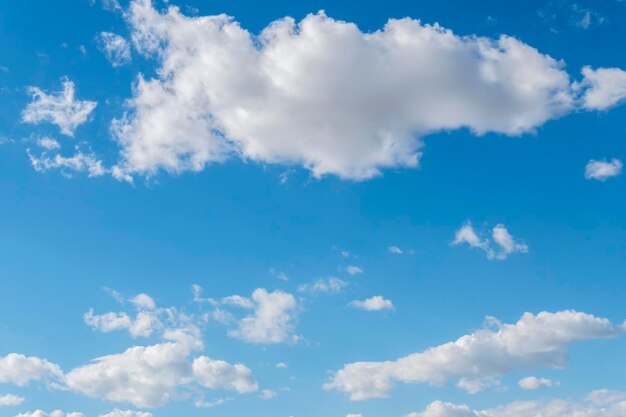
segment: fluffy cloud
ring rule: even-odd
[[[56,140],[52,138],[48,137],[42,137],[44,138],[39,138],[37,141],[37,145],[45,149],[49,150],[60,149],[60,143]]]
[[[622,173],[623,163],[618,159],[615,158],[610,161],[603,160],[601,161],[594,160],[590,160],[586,166],[585,171],[585,179],[593,179],[601,181],[605,181],[609,178],[616,176],[618,176]]]
[[[59,366],[48,361],[37,357],[27,357],[21,354],[11,353],[4,357],[0,357],[0,383],[7,383],[19,386],[26,386],[30,381],[51,380],[62,378],[63,374]]]
[[[137,317],[133,319],[125,313],[109,313],[96,316],[91,309],[84,317],[87,324],[101,331],[107,332],[119,329],[128,329],[133,336],[147,336],[146,329],[150,329],[150,333],[158,331],[162,341],[152,345],[131,347],[122,352],[99,357],[85,365],[77,367],[64,374],[58,366],[39,358],[13,354],[0,359],[0,383],[10,383],[23,386],[32,380],[49,380],[51,386],[80,393],[89,397],[105,399],[113,402],[130,403],[137,407],[158,407],[176,399],[188,398],[190,394],[201,394],[202,388],[232,390],[242,394],[257,391],[258,387],[251,370],[241,364],[232,364],[197,354],[204,349],[203,337],[197,322],[204,319],[186,315],[175,308],[158,308],[151,297],[143,293],[129,300],[137,309]],[[115,410],[105,417],[150,417],[149,413]],[[141,324],[144,316],[149,316],[146,327]],[[47,417],[41,410],[34,417]],[[126,301],[118,293],[112,292],[121,301]],[[275,301],[272,294],[265,294],[271,297],[269,302]],[[268,301],[255,298],[258,303]]]
[[[75,84],[66,78],[63,82],[63,90],[59,92],[47,94],[39,88],[35,87],[29,87],[28,92],[32,96],[32,100],[22,112],[22,121],[26,123],[38,124],[44,122],[48,122],[57,125],[62,133],[69,136],[73,136],[75,129],[80,125],[87,121],[91,113],[96,107],[98,103],[91,101],[83,101],[75,98]]]
[[[250,369],[241,364],[232,365],[224,361],[217,360],[213,360],[204,356],[202,356],[194,360],[192,367],[194,375],[199,383],[203,386],[210,389],[225,389],[234,390],[240,393],[248,393],[258,391],[258,385],[254,378]]]
[[[595,70],[590,67],[585,67],[581,70],[584,77],[582,82],[575,85],[579,88],[585,89],[582,98],[582,107],[588,110],[606,110],[622,102],[626,99],[626,71],[616,68],[600,68]]]
[[[202,355],[191,360],[192,353],[203,348],[196,328],[166,330],[162,336],[169,341],[153,345],[132,347],[121,353],[96,358],[92,363],[72,370],[65,376],[66,384],[71,389],[91,397],[102,398],[116,402],[125,402],[140,407],[159,407],[174,399],[183,398],[180,388],[195,384],[211,389],[225,389],[243,393],[256,391],[258,386],[250,370],[242,364],[232,365],[224,361],[214,360]]]
[[[94,314],[94,310],[90,309],[84,316],[85,323],[97,330],[107,333],[116,330],[127,329],[132,337],[147,337],[151,336],[154,330],[161,326],[161,322],[154,314],[147,312],[139,312],[134,320],[124,312],[118,313],[110,312],[100,315]]]
[[[358,300],[352,301],[350,304],[351,306],[368,311],[379,311],[389,309],[393,309],[393,303],[382,296],[375,296],[368,299],[362,301]]]
[[[300,285],[297,290],[300,292],[312,294],[319,293],[328,293],[335,294],[340,292],[350,284],[348,282],[335,277],[331,277],[327,278],[321,278],[314,282],[306,284]]]
[[[516,242],[510,234],[505,226],[501,224],[496,225],[492,230],[492,239],[497,249],[494,249],[492,243],[487,239],[481,239],[476,232],[470,222],[468,222],[456,232],[452,245],[468,244],[470,247],[480,249],[485,252],[488,259],[492,259],[503,260],[513,253],[528,253],[528,246],[523,243]]]
[[[0,406],[16,406],[22,404],[25,400],[24,398],[19,396],[9,394],[0,396]]]
[[[233,155],[260,162],[303,165],[318,177],[329,173],[353,180],[367,179],[390,167],[417,167],[420,158],[421,136],[437,131],[467,128],[479,135],[492,132],[518,136],[574,109],[575,100],[568,74],[562,68],[564,64],[511,37],[490,38],[457,35],[438,25],[427,25],[411,19],[389,20],[382,30],[364,34],[354,23],[337,21],[321,13],[310,15],[297,24],[292,18],[277,20],[255,37],[227,15],[187,18],[175,6],[160,14],[149,0],[133,0],[127,16],[132,30],[132,39],[139,52],[158,61],[160,66],[155,79],[138,78],[128,114],[112,124],[123,155],[118,167],[127,173],[151,174],[161,169],[173,172],[202,169],[206,164],[223,161]]]
[[[168,342],[150,346],[136,346],[128,349],[123,353],[104,356],[96,359],[90,364],[74,369],[67,374],[66,379],[67,386],[73,390],[91,397],[102,398],[116,402],[127,402],[139,407],[154,407],[161,406],[177,396],[177,387],[192,382],[193,376],[191,364],[188,359],[190,352],[189,346],[173,342]]]
[[[130,299],[130,302],[134,305],[139,309],[146,310],[152,310],[156,309],[156,304],[153,298],[146,294],[142,293]]]
[[[109,32],[101,32],[97,38],[98,47],[99,47],[113,67],[118,67],[127,64],[132,60],[130,44],[125,38],[117,34]]]
[[[589,398],[595,394],[591,393],[585,401],[578,401],[556,399],[549,401],[525,401],[515,402],[496,408],[484,410],[474,410],[465,405],[459,405],[438,401],[431,403],[422,413],[412,413],[404,417],[527,417],[531,416],[554,417],[570,416],[583,417],[623,417],[626,412],[626,402],[623,396],[602,404],[596,403]]]
[[[298,337],[292,334],[295,327],[295,316],[297,312],[297,302],[293,295],[280,291],[275,291],[269,294],[266,289],[259,288],[254,291],[251,298],[254,305],[254,312],[240,320],[237,329],[229,331],[229,335],[247,342],[262,344],[273,344],[296,341]]]
[[[559,381],[554,381],[549,379],[543,378],[539,378],[532,376],[526,377],[518,381],[519,387],[525,390],[534,390],[538,389],[542,387],[556,387],[560,385]]]
[[[441,385],[450,379],[463,378],[478,380],[497,377],[515,370],[535,369],[544,367],[557,368],[565,367],[568,361],[567,350],[572,343],[583,340],[615,337],[625,331],[625,325],[613,325],[609,320],[574,311],[562,311],[557,313],[543,312],[536,315],[527,312],[514,324],[503,324],[490,317],[490,327],[480,329],[453,342],[446,343],[393,361],[379,362],[358,362],[349,364],[334,374],[332,380],[323,387],[329,390],[337,390],[349,393],[352,400],[363,400],[388,396],[395,382]]]

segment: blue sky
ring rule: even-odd
[[[625,154],[626,57],[619,46],[626,33],[626,5],[614,0],[500,2],[310,1],[284,2],[70,0],[64,3],[25,0],[0,4],[0,253],[0,417],[165,417],[184,416],[517,417],[617,417],[626,413],[624,310],[626,255],[626,202],[622,164]]]

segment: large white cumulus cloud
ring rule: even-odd
[[[255,37],[227,15],[187,18],[175,6],[162,13],[155,9],[150,0],[134,0],[128,14],[134,43],[139,52],[158,60],[160,67],[155,78],[138,77],[128,115],[113,122],[113,130],[123,150],[119,167],[126,173],[150,174],[162,169],[173,172],[202,169],[206,165],[235,155],[260,162],[304,165],[315,175],[334,174],[347,179],[364,179],[377,175],[382,168],[418,166],[422,135],[442,130],[468,128],[477,134],[496,132],[513,136],[527,132],[571,110],[576,104],[570,81],[560,62],[509,36],[492,39],[473,36],[461,37],[437,25],[425,25],[413,19],[390,20],[382,30],[367,34],[351,23],[334,20],[321,13],[308,16],[298,24],[291,17],[273,22]]]
[[[348,364],[336,373],[325,388],[349,393],[352,400],[362,400],[388,396],[395,382],[441,384],[450,379],[459,379],[460,387],[471,387],[474,393],[480,385],[472,382],[486,382],[515,370],[533,369],[542,367],[561,368],[567,364],[569,346],[576,341],[614,337],[626,331],[625,324],[615,325],[606,319],[575,311],[562,311],[557,313],[543,312],[536,315],[526,312],[515,324],[505,324],[489,319],[494,328],[484,328],[450,342],[392,361],[380,362],[357,362]]]

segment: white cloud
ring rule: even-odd
[[[132,337],[150,337],[156,329],[162,327],[162,324],[156,315],[150,312],[138,312],[134,320],[127,314],[123,312],[118,313],[110,312],[100,315],[94,314],[94,309],[90,309],[85,313],[84,318],[85,323],[96,330],[106,333],[117,330],[127,329]]]
[[[70,412],[66,413],[60,410],[55,410],[49,413],[47,413],[41,410],[35,410],[37,411],[17,414],[15,417],[85,417],[84,413],[76,412]]]
[[[252,295],[252,300],[254,303],[254,310],[253,314],[246,316],[238,322],[238,328],[233,330],[229,331],[228,335],[250,343],[267,344],[274,344],[288,342],[298,340],[292,333],[295,327],[295,316],[297,312],[297,302],[293,295],[280,291],[276,291],[269,293],[265,289],[259,288],[254,291]]]
[[[362,414],[349,414],[345,417],[363,417]]]
[[[26,123],[38,124],[44,122],[48,122],[57,125],[62,133],[69,136],[73,136],[75,129],[80,125],[86,122],[92,112],[96,107],[98,103],[91,101],[83,101],[75,98],[75,84],[66,78],[63,82],[63,91],[49,94],[36,87],[29,87],[28,92],[32,96],[32,100],[22,112],[22,121]]]
[[[287,364],[283,362],[280,362],[276,364],[276,368],[279,369],[284,369],[288,368],[288,365]]]
[[[113,67],[118,67],[129,63],[132,59],[131,50],[129,42],[123,37],[117,34],[109,32],[101,32],[97,38],[98,47],[99,47]]]
[[[466,391],[471,394],[475,394],[484,390],[495,387],[500,387],[501,383],[497,378],[480,378],[476,379],[466,378],[462,378],[458,381],[456,385],[457,387]]]
[[[211,401],[207,401],[200,399],[195,401],[194,405],[198,408],[213,408],[217,406],[222,405],[228,401],[232,401],[232,398],[219,398],[219,399]]]
[[[341,291],[350,284],[348,282],[335,277],[330,277],[328,278],[321,278],[314,282],[313,283],[303,284],[298,287],[299,292],[312,294],[319,293],[329,293],[333,294],[341,292]]]
[[[174,308],[164,309],[158,309],[154,300],[147,294],[141,293],[127,300],[138,310],[133,319],[125,312],[110,312],[99,315],[95,314],[93,309],[89,309],[83,316],[85,323],[96,330],[106,333],[117,330],[127,329],[133,338],[143,337],[149,337],[157,330],[162,330],[166,328],[159,317],[160,316],[171,322],[176,320],[173,316],[175,312]],[[114,293],[115,298],[122,303],[126,300],[118,293]]]
[[[363,273],[363,269],[358,266],[352,265],[350,265],[346,267],[346,272],[350,275],[355,275]]]
[[[536,390],[543,387],[556,387],[560,386],[560,382],[551,380],[546,378],[538,378],[534,376],[530,376],[520,379],[518,382],[519,387],[525,390]]]
[[[152,417],[152,414],[148,412],[135,411],[129,410],[123,410],[115,409],[105,414],[102,414],[98,417]]]
[[[622,402],[626,401],[626,392],[604,389],[600,389],[591,392],[586,396],[586,400],[591,403],[600,406],[606,406],[615,403]]]
[[[242,364],[234,364],[197,354],[204,349],[203,336],[199,326],[207,321],[205,315],[198,317],[186,314],[173,307],[158,309],[151,296],[141,294],[128,300],[137,308],[136,317],[132,318],[125,312],[95,315],[91,309],[83,317],[89,325],[103,332],[126,328],[135,337],[157,333],[163,341],[152,345],[131,347],[122,352],[96,358],[89,363],[75,368],[64,374],[58,366],[39,358],[13,354],[0,359],[0,384],[8,382],[23,387],[33,380],[44,380],[50,387],[77,392],[90,397],[103,399],[114,402],[129,403],[137,407],[160,407],[172,400],[189,398],[190,395],[202,395],[203,389],[218,390],[232,390],[242,394],[257,391],[258,387],[251,370]],[[266,294],[269,300],[253,297],[256,303],[260,320],[267,319],[276,327],[267,331],[270,337],[277,337],[281,329],[286,332],[290,323],[281,322],[281,318],[263,312],[276,306],[266,306],[265,302],[272,304],[281,293]],[[149,417],[151,415],[132,411],[114,410],[103,417]],[[112,292],[122,303],[127,300],[117,293]]]
[[[4,383],[13,384],[22,387],[28,385],[30,381],[53,380],[62,378],[63,374],[59,366],[48,361],[34,356],[28,357],[24,355],[15,353],[11,353],[4,357],[0,357],[0,383]]]
[[[190,347],[176,342],[167,342],[150,346],[136,346],[128,349],[122,353],[104,356],[96,359],[90,364],[74,369],[67,374],[66,381],[69,388],[91,397],[102,398],[116,402],[127,402],[139,407],[152,407],[161,406],[177,396],[178,387],[192,382],[193,376],[191,364],[188,359],[190,352]]]
[[[441,385],[450,379],[464,378],[473,379],[495,378],[516,370],[544,368],[564,368],[568,363],[567,348],[574,342],[590,339],[615,337],[625,331],[624,324],[614,325],[606,319],[574,311],[562,311],[557,313],[543,312],[536,315],[525,313],[516,324],[503,324],[490,317],[491,328],[483,328],[452,342],[440,345],[393,361],[377,362],[358,362],[346,365],[334,375],[331,381],[323,388],[350,393],[351,400],[362,400],[388,396],[395,382]]]
[[[351,302],[350,305],[356,308],[368,311],[378,311],[390,309],[393,309],[393,303],[382,296],[377,295],[362,301],[356,300]]]
[[[388,249],[389,252],[393,254],[403,254],[404,252],[402,249],[396,246],[389,246]]]
[[[469,221],[455,233],[455,238],[451,245],[467,244],[471,247],[480,249],[485,252],[488,259],[492,259],[503,260],[513,253],[528,253],[528,246],[524,243],[516,242],[510,234],[505,226],[501,224],[496,225],[492,230],[492,242],[487,239],[480,238]],[[495,243],[496,249],[494,249],[492,244]]]
[[[66,157],[58,154],[49,157],[45,151],[38,157],[34,155],[27,148],[27,152],[32,166],[38,172],[45,172],[54,169],[59,169],[68,176],[71,176],[70,171],[81,172],[86,172],[89,177],[98,177],[106,174],[108,171],[103,165],[102,161],[100,160],[92,153],[87,154],[77,150],[74,155]]]
[[[22,404],[25,400],[23,397],[18,396],[10,394],[6,394],[8,395],[1,395],[0,398],[0,406],[17,406]]]
[[[248,298],[237,295],[225,297],[221,300],[223,304],[237,307],[246,309],[250,309],[254,308],[254,302]]]
[[[132,320],[126,313],[117,313],[111,312],[100,315],[95,315],[93,309],[89,309],[87,313],[83,317],[86,324],[99,331],[107,333],[115,330],[131,328]]]
[[[364,34],[355,24],[334,20],[321,13],[310,15],[297,24],[290,17],[272,23],[256,38],[227,15],[187,18],[174,6],[161,15],[148,0],[131,1],[128,17],[135,46],[143,54],[160,62],[157,78],[138,77],[129,113],[112,125],[122,149],[120,167],[127,173],[151,174],[161,169],[173,172],[203,169],[206,164],[222,161],[232,156],[268,163],[302,165],[318,177],[329,174],[355,180],[368,179],[386,168],[418,166],[422,136],[436,131],[468,128],[477,135],[492,132],[518,136],[574,109],[575,102],[568,74],[562,69],[564,64],[509,36],[492,39],[475,36],[459,36],[439,26],[422,24],[412,19],[389,20],[382,30]]]
[[[210,389],[221,389],[234,390],[239,393],[248,393],[258,391],[258,385],[254,378],[250,369],[241,364],[232,365],[224,361],[218,360],[213,360],[205,356],[201,356],[193,361],[193,373],[199,383],[203,386]]]
[[[44,138],[39,138],[37,141],[37,145],[45,149],[49,150],[60,149],[60,143],[56,140],[49,137],[42,137]]]
[[[459,405],[438,401],[431,403],[423,412],[410,414],[404,417],[527,417],[531,416],[554,417],[572,416],[581,417],[621,417],[626,415],[626,402],[623,397],[601,405],[591,402],[588,397],[586,401],[579,401],[556,399],[549,401],[519,401],[495,408],[483,410],[474,410],[465,405]]]
[[[622,173],[623,163],[618,159],[613,158],[611,161],[601,160],[602,161],[594,160],[590,160],[586,166],[585,171],[585,179],[593,179],[601,181],[605,181],[609,178],[616,176],[618,176]]]
[[[137,407],[160,407],[172,400],[186,398],[192,392],[198,392],[199,388],[232,390],[242,393],[257,391],[258,387],[250,369],[241,364],[232,365],[224,361],[201,356],[195,357],[195,353],[203,349],[203,337],[198,324],[207,322],[205,315],[198,317],[190,316],[173,307],[159,308],[149,295],[142,293],[128,300],[137,309],[134,319],[124,312],[95,315],[91,308],[84,316],[85,322],[98,330],[105,332],[126,328],[133,337],[148,337],[158,332],[163,342],[147,346],[134,346],[120,353],[108,355],[94,359],[91,363],[75,368],[66,374],[64,380],[67,387],[90,397],[101,398],[114,402],[129,403]],[[195,296],[201,296],[201,288],[197,286],[193,288]],[[117,293],[117,298],[122,302],[127,301]]]
[[[575,87],[583,90],[582,101],[582,107],[587,110],[606,110],[623,102],[626,98],[626,71],[616,68],[600,68],[595,70],[587,66],[582,69],[582,73],[584,77],[582,82],[575,84]]]
[[[262,390],[259,397],[264,400],[267,400],[275,398],[278,394],[277,392],[273,390],[265,389],[266,390]]]
[[[121,353],[96,358],[92,363],[72,370],[65,376],[66,383],[69,388],[90,397],[102,398],[115,402],[129,403],[139,407],[160,407],[174,399],[184,398],[179,389],[194,384],[210,389],[221,389],[234,390],[239,393],[246,393],[256,391],[258,387],[250,370],[242,364],[232,365],[224,361],[211,359],[205,356],[200,356],[190,361],[191,353],[203,347],[197,335],[188,333],[188,330],[178,329],[165,332],[164,337],[170,341],[148,346],[134,346]]]
[[[519,243],[515,241],[506,228],[501,224],[497,224],[492,230],[492,237],[495,243],[499,246],[499,250],[495,254],[495,259],[505,259],[512,253],[528,253],[528,246],[523,243]]]
[[[154,300],[147,294],[141,293],[129,300],[129,301],[139,309],[148,310],[156,310],[156,304]]]

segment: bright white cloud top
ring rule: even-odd
[[[253,292],[251,299],[254,304],[254,312],[240,320],[236,329],[230,330],[229,335],[250,343],[265,344],[276,344],[297,341],[298,337],[293,333],[297,311],[297,302],[294,296],[288,293],[281,291],[276,291],[269,293],[264,289],[258,289]]]
[[[206,164],[222,161],[233,155],[262,162],[303,165],[317,177],[331,173],[347,179],[362,180],[379,174],[382,168],[418,166],[423,135],[442,130],[468,128],[478,135],[493,132],[517,136],[571,111],[575,104],[569,77],[562,63],[507,35],[497,39],[459,36],[437,25],[426,25],[412,19],[390,20],[380,32],[364,33],[352,23],[335,20],[321,13],[307,16],[300,24],[288,18],[272,22],[257,38],[226,15],[187,18],[175,6],[160,14],[148,0],[132,1],[129,14],[133,42],[139,52],[161,62],[158,78],[138,78],[130,113],[113,124],[122,152],[121,168],[128,173],[150,174],[162,169],[173,172],[202,169]]]
[[[515,324],[503,324],[492,318],[489,319],[490,328],[485,328],[464,336],[455,341],[440,345],[396,360],[383,362],[357,362],[346,365],[334,374],[331,381],[324,385],[325,389],[347,392],[354,401],[388,397],[395,382],[408,383],[426,383],[439,386],[450,379],[482,380],[501,376],[513,371],[543,368],[564,368],[568,363],[567,351],[569,346],[575,342],[584,340],[615,337],[626,331],[625,324],[612,324],[609,320],[574,311],[562,311],[556,313],[544,312],[537,314],[525,313]]]

